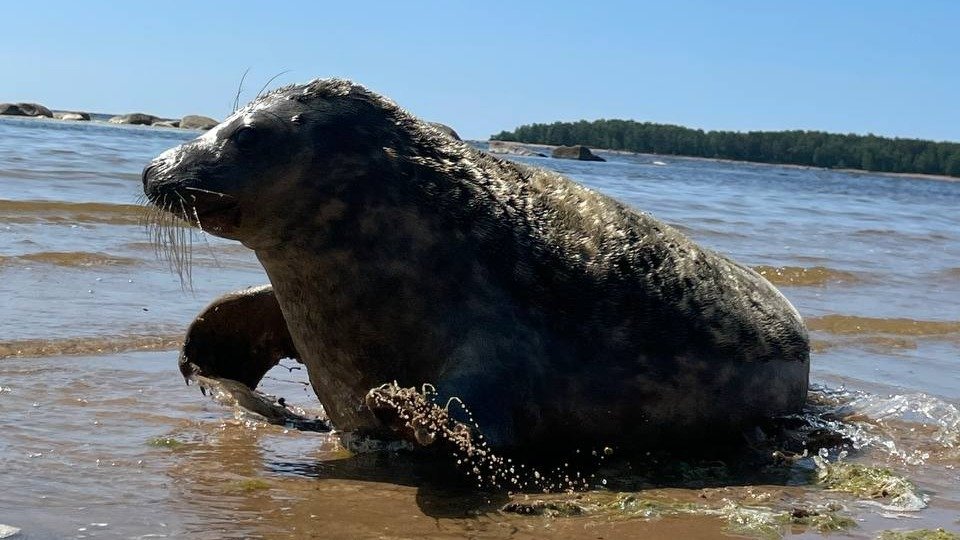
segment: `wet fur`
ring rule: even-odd
[[[223,193],[240,201],[238,215],[208,231],[239,240],[256,251],[272,282],[296,349],[300,351],[317,395],[337,428],[386,435],[390,432],[363,404],[367,390],[393,380],[406,387],[432,382],[442,394],[458,396],[471,407],[481,429],[495,446],[532,447],[575,442],[659,447],[726,434],[758,418],[799,411],[806,397],[809,362],[808,335],[797,312],[770,284],[754,272],[697,245],[671,227],[552,172],[498,159],[450,138],[381,97],[346,80],[323,80],[278,89],[255,100],[204,137],[161,155],[145,178],[145,191],[153,202],[191,188]],[[277,138],[254,154],[237,151],[230,139],[242,125],[260,122]]]

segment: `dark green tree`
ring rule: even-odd
[[[873,135],[836,134],[814,131],[741,132],[696,130],[680,126],[612,119],[585,121],[523,125],[512,131],[504,131],[491,137],[495,140],[560,145],[581,144],[596,148],[639,152],[825,167],[855,168],[873,171],[936,174],[960,176],[960,144],[956,143],[880,137]]]

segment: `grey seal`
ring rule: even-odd
[[[370,409],[368,391],[394,381],[405,387],[432,383],[442,395],[460,397],[492,447],[524,449],[597,445],[661,447],[725,436],[762,418],[799,412],[808,391],[809,342],[800,314],[772,285],[755,272],[697,244],[671,226],[551,171],[498,159],[450,137],[367,88],[342,79],[328,79],[280,88],[261,96],[200,137],[161,154],[144,169],[143,184],[148,200],[213,234],[241,242],[256,253],[273,287],[257,301],[278,310],[259,331],[246,320],[238,344],[262,343],[257,333],[275,331],[280,315],[286,327],[276,351],[238,355],[231,361],[257,364],[223,369],[253,386],[272,357],[296,352],[333,426],[342,431],[395,438],[393,420]],[[186,366],[226,365],[186,354]],[[194,343],[225,338],[211,334]]]

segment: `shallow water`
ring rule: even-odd
[[[499,510],[507,502],[539,498],[470,489],[428,466],[387,453],[351,456],[329,435],[293,431],[252,421],[184,386],[175,364],[179,339],[188,322],[211,299],[224,292],[267,281],[253,254],[236,244],[210,237],[194,238],[191,290],[157,256],[141,221],[139,170],[153,155],[196,134],[155,128],[77,124],[31,119],[0,119],[0,467],[0,523],[21,527],[26,538],[138,538],[465,537],[630,537],[634,536],[706,538],[743,534],[730,515],[712,511],[727,504],[781,509],[836,501],[858,524],[848,534],[871,539],[881,528],[960,527],[960,256],[960,183],[748,164],[609,154],[607,164],[530,158],[525,161],[553,168],[678,226],[695,239],[757,269],[777,285],[806,317],[814,342],[812,375],[831,411],[847,420],[826,427],[855,441],[845,461],[887,466],[913,481],[928,500],[926,509],[908,512],[883,508],[855,496],[827,491],[811,479],[812,460],[803,459],[770,478],[691,476],[674,486],[627,483],[613,470],[608,486],[641,492],[641,497],[697,504],[698,512],[648,515],[621,501],[613,504],[599,474],[593,492],[538,497],[578,501],[585,514],[571,517],[516,514]],[[318,409],[300,370],[274,369],[265,389],[311,410]],[[781,525],[776,535],[818,536],[814,530]]]

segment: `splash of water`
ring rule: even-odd
[[[572,469],[568,463],[549,469],[541,469],[498,454],[486,442],[468,407],[458,398],[450,398],[442,407],[437,401],[437,394],[433,385],[425,385],[421,390],[399,387],[395,382],[372,389],[367,397],[367,404],[381,419],[421,446],[437,445],[450,452],[458,467],[476,482],[478,487],[514,491],[566,492],[590,489],[595,476]],[[460,409],[467,421],[458,421],[450,414],[453,405]],[[604,459],[604,452],[592,452],[598,463]]]
[[[302,408],[288,404],[281,398],[251,389],[242,383],[228,379],[194,375],[192,379],[198,384],[204,394],[210,393],[211,397],[219,403],[233,408],[237,420],[243,421],[264,422],[304,431],[331,432],[332,428],[327,420],[319,416],[311,416]]]
[[[867,393],[844,390],[833,390],[815,385],[811,392],[812,399],[820,403],[819,408],[828,414],[809,414],[806,419],[814,426],[840,434],[849,441],[853,450],[878,449],[908,465],[924,465],[937,449],[954,449],[960,446],[960,408],[938,398],[921,393],[891,395],[885,397]]]

